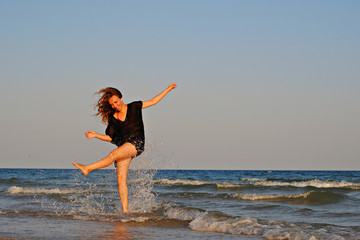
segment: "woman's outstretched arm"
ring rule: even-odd
[[[174,83],[173,83],[169,85],[167,89],[166,89],[158,95],[153,98],[152,99],[147,101],[143,101],[143,105],[142,107],[143,109],[154,105],[156,104],[166,95],[173,89],[177,87],[178,86]]]
[[[88,131],[90,132],[86,132],[85,134],[88,139],[95,138],[97,138],[104,141],[111,142],[112,138],[108,135],[104,135],[97,133],[93,131]]]

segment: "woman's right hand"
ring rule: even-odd
[[[89,131],[85,133],[85,134],[87,138],[87,139],[96,138],[97,133],[93,131]]]
[[[168,88],[169,89],[171,90],[176,88],[177,86],[177,84],[173,83],[169,85]]]

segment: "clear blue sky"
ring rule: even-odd
[[[0,0],[0,168],[73,168],[70,162],[92,163],[105,155],[116,146],[96,139],[86,140],[84,132],[91,130],[103,133],[106,127],[94,115],[93,105],[97,99],[92,94],[105,86],[118,87],[123,93],[125,102],[150,99],[174,81],[179,86],[156,106],[143,110],[147,141],[146,152],[140,157],[156,159],[166,168],[197,169],[303,169],[360,170],[360,27],[360,1],[211,1],[66,1],[34,1]]]

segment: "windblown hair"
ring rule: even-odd
[[[106,124],[108,123],[111,116],[115,113],[115,109],[112,108],[109,102],[109,100],[112,96],[116,95],[120,98],[122,98],[122,94],[121,93],[118,89],[110,87],[109,87],[102,89],[98,92],[94,93],[101,95],[101,96],[96,105],[95,104],[95,109],[97,109],[97,111],[96,115],[98,116],[100,115],[102,119],[102,121]]]

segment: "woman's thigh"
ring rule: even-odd
[[[118,160],[135,157],[137,153],[136,147],[132,144],[130,143],[126,143],[121,146],[113,150],[109,155],[109,157],[114,158],[114,160]]]

